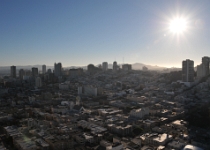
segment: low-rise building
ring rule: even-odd
[[[175,140],[172,141],[167,144],[167,148],[178,150],[182,149],[185,145],[186,144],[178,141],[173,141]]]
[[[143,118],[145,115],[149,115],[149,108],[142,108],[138,109],[135,109],[131,110],[130,115],[130,117],[139,118]]]
[[[114,133],[116,133],[122,136],[124,136],[128,135],[132,133],[133,129],[132,125],[119,126],[112,124],[108,124],[108,130]]]
[[[140,137],[142,141],[143,144],[147,144],[155,146],[160,146],[160,145],[164,146],[165,144],[171,140],[172,140],[172,135],[169,135],[165,133],[163,134],[153,133],[151,134],[148,133],[144,134],[141,136]]]

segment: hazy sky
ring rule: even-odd
[[[0,66],[13,65],[30,65],[41,64],[52,65],[56,62],[62,62],[63,66],[76,66],[85,65],[92,63],[96,65],[105,61],[111,63],[115,60],[119,63],[123,63],[123,56],[125,63],[134,63],[139,62],[147,64],[170,67],[172,66],[181,67],[181,61],[188,58],[195,61],[195,65],[200,64],[202,56],[210,56],[210,0],[182,0],[178,1],[172,0],[16,0],[12,1],[8,0],[0,0]],[[187,22],[187,29],[181,34],[175,34],[168,30],[170,21],[176,17],[183,17]]]

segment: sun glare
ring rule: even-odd
[[[169,28],[171,32],[176,33],[181,33],[186,30],[186,26],[187,28],[186,24],[186,20],[182,18],[175,18],[177,19],[173,19],[170,23],[170,24]]]

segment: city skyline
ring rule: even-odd
[[[1,1],[0,4],[0,27],[1,40],[0,49],[1,53],[0,66],[44,64],[51,66],[56,62],[61,62],[63,67],[72,66],[85,66],[89,64],[97,65],[105,61],[111,64],[116,60],[119,64],[126,63],[132,64],[135,63],[141,63],[166,67],[182,67],[181,60],[189,59],[194,60],[194,66],[199,65],[203,56],[209,56],[209,52],[210,45],[208,42],[210,32],[208,28],[210,21],[208,16],[209,12],[208,8],[210,1],[167,1],[162,0],[158,1],[132,1],[132,3],[128,1],[92,1],[88,2],[84,1],[64,1],[60,3],[56,1],[25,1],[17,2]],[[185,18],[187,28],[181,33],[174,33],[169,30],[170,22],[179,17]]]

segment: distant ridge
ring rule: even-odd
[[[162,70],[167,68],[165,67],[155,66],[143,64],[144,63],[136,63],[132,64],[132,69],[137,70],[142,70],[142,67],[145,66],[150,70]]]

